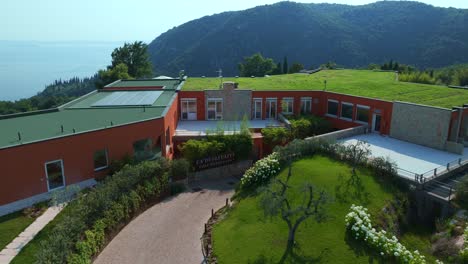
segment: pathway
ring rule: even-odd
[[[155,205],[140,215],[125,227],[107,246],[93,263],[97,264],[125,263],[132,264],[156,263],[161,264],[169,263],[188,264],[198,264],[203,262],[200,239],[202,235],[205,222],[209,219],[212,207],[216,210],[225,204],[225,200],[233,195],[235,178],[216,180],[208,182],[200,182],[191,186],[192,190],[167,199]]]
[[[20,252],[22,248],[34,238],[37,233],[43,229],[50,221],[54,219],[59,212],[64,208],[60,205],[56,206],[50,207],[30,225],[21,233],[9,244],[0,252],[0,263],[5,264],[10,263],[13,258]]]

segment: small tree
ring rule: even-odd
[[[261,208],[263,209],[265,216],[272,217],[279,215],[283,221],[287,222],[288,228],[288,238],[286,248],[279,263],[284,263],[287,258],[293,251],[295,244],[295,237],[297,229],[303,222],[312,217],[318,222],[319,222],[325,219],[325,211],[324,206],[327,202],[328,199],[325,191],[316,191],[313,185],[306,183],[299,189],[300,193],[303,193],[303,200],[295,207],[292,199],[287,195],[289,190],[294,189],[289,184],[289,180],[291,176],[291,163],[286,180],[277,179],[266,191],[260,201]]]
[[[286,55],[283,60],[283,68],[282,73],[284,74],[288,74],[288,69],[289,71],[288,64],[288,60]]]
[[[297,73],[304,69],[304,65],[300,63],[296,63],[298,62],[294,63],[293,63],[289,70],[289,73]]]
[[[371,154],[371,150],[369,149],[370,145],[367,142],[358,140],[356,143],[347,145],[344,150],[345,158],[351,162],[352,168],[352,172],[353,176],[357,174],[356,173],[355,171],[357,166],[363,162],[367,160],[367,159]]]
[[[256,53],[250,57],[245,57],[243,62],[239,64],[240,75],[246,77],[254,76],[257,77],[262,77],[267,74],[271,74],[274,69],[275,69],[276,65],[271,58],[264,58],[260,53]]]

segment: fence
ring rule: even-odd
[[[466,156],[450,162],[443,166],[438,167],[430,170],[424,173],[417,173],[406,170],[397,167],[397,172],[399,176],[407,178],[413,180],[418,183],[422,184],[433,180],[453,170],[461,167],[468,164],[468,156]]]

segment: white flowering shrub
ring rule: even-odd
[[[412,252],[406,249],[398,240],[395,236],[389,237],[385,230],[378,231],[374,228],[372,226],[369,213],[368,214],[367,209],[361,206],[357,206],[353,204],[350,209],[350,212],[346,215],[345,220],[347,229],[351,232],[351,234],[355,239],[364,241],[368,246],[378,251],[381,256],[394,259],[399,263],[412,264],[422,264],[426,263],[424,256],[417,251]]]
[[[462,259],[463,263],[468,263],[468,225],[465,229],[464,234],[464,246],[462,250],[460,251],[460,255]]]
[[[277,174],[280,170],[279,155],[275,152],[258,161],[251,167],[246,171],[241,179],[240,184],[241,189],[245,189],[258,186],[266,182],[273,176]]]

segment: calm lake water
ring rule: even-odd
[[[121,46],[124,42],[57,42],[15,41],[0,41],[0,100],[15,100],[32,96],[43,90],[45,86],[57,79],[68,79],[72,77],[86,77],[94,75],[98,70],[106,67],[111,61],[111,53],[114,48]]]

